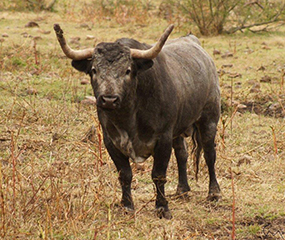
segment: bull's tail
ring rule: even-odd
[[[199,165],[201,154],[202,146],[200,134],[198,129],[197,126],[194,125],[194,127],[192,135],[193,147],[191,153],[191,154],[193,157],[193,163],[195,171],[195,178],[197,182],[198,180]]]

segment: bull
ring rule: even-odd
[[[66,56],[72,60],[72,66],[79,71],[89,75],[96,100],[98,118],[102,127],[104,143],[109,154],[117,169],[122,190],[122,206],[128,210],[135,210],[131,192],[132,172],[129,159],[136,163],[144,162],[148,157],[153,156],[153,166],[151,176],[156,188],[156,209],[159,217],[168,219],[172,218],[165,195],[166,172],[173,148],[177,160],[178,170],[178,179],[177,194],[183,194],[190,191],[187,178],[187,163],[188,153],[185,138],[191,136],[194,143],[193,152],[196,164],[196,175],[202,149],[209,173],[209,185],[208,200],[217,200],[220,196],[220,188],[216,178],[215,169],[216,154],[215,147],[215,137],[220,114],[220,91],[216,68],[211,58],[201,46],[197,37],[190,35],[165,42],[173,29],[173,25],[169,26],[154,45],[145,44],[129,38],[122,38],[112,42],[101,42],[96,47],[80,50],[74,50],[67,44],[60,26],[55,23],[54,28],[60,45]]]

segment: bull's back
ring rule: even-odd
[[[198,120],[203,113],[208,105],[217,105],[215,106],[217,118],[219,114],[219,87],[218,78],[215,66],[212,59],[200,45],[190,37],[184,37],[171,42],[164,47],[164,51],[168,70],[171,76],[171,81],[172,81],[177,93],[177,119],[175,127],[175,134],[180,134],[190,128],[192,124]]]

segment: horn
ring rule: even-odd
[[[60,24],[54,24],[54,30],[56,34],[58,41],[63,51],[67,57],[72,59],[75,60],[81,60],[89,58],[91,58],[94,50],[95,49],[91,48],[80,50],[75,50],[71,49],[69,45],[67,44],[65,39],[63,35],[63,31],[59,25]]]
[[[172,23],[171,25],[167,27],[167,28],[161,36],[157,43],[151,48],[147,50],[131,49],[131,54],[132,58],[152,59],[154,59],[158,55],[165,43],[167,39],[172,31],[174,27],[174,26]]]

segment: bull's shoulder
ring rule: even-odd
[[[198,64],[200,66],[196,66],[200,69],[203,64],[205,69],[209,68],[215,68],[211,57],[201,45],[201,44],[198,38],[193,35],[189,35],[187,36],[175,39],[172,40],[167,43],[163,49],[163,52],[168,60],[172,65],[175,62],[180,65],[183,64],[183,61],[180,60],[183,59],[184,61],[184,64],[194,66]]]
[[[130,48],[134,49],[138,49],[145,50],[151,48],[151,45],[150,45],[143,43],[140,42],[134,39],[130,38],[120,38],[115,41]]]
[[[189,35],[174,39],[168,40],[166,44],[164,45],[167,46],[172,46],[178,44],[184,44],[193,45],[197,45],[201,46],[201,42],[200,41],[195,35],[189,34]]]

